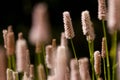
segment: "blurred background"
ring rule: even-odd
[[[57,40],[57,42],[58,46],[60,42],[60,38],[61,32],[65,31],[64,30],[63,21],[62,13],[65,11],[69,11],[70,12],[73,23],[73,25],[76,37],[73,39],[75,45],[76,53],[77,51],[77,56],[81,57],[86,56],[88,56],[88,48],[86,38],[87,37],[83,36],[81,22],[81,12],[85,10],[89,10],[90,11],[91,19],[93,22],[96,36],[95,43],[95,50],[100,50],[101,52],[101,42],[103,34],[102,31],[102,26],[101,21],[98,20],[97,15],[98,11],[97,13],[98,5],[97,0],[0,0],[0,44],[3,45],[2,29],[6,29],[8,26],[9,25],[13,25],[13,31],[14,29],[16,40],[18,32],[23,32],[25,39],[29,40],[28,39],[29,31],[31,27],[32,16],[31,18],[31,16],[33,8],[34,5],[41,2],[45,2],[48,6],[48,10],[49,18],[51,26],[51,30],[52,38],[56,38]],[[72,45],[68,44],[70,48],[72,47],[70,46]],[[110,40],[109,38],[108,42],[110,42]],[[30,46],[29,48],[31,50],[32,50]],[[28,44],[30,45],[29,41]],[[109,33],[108,36],[110,38],[109,36]]]

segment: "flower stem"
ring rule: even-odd
[[[16,70],[16,64],[15,55],[11,55],[12,69],[15,70]]]
[[[75,50],[72,39],[70,39],[70,40],[72,47],[75,59],[77,60],[77,58]]]
[[[92,40],[92,42],[88,41],[88,44],[90,56],[90,60],[92,71],[92,80],[95,80],[95,76],[94,67],[94,61],[93,57],[94,51],[94,45]]]
[[[17,69],[16,68],[15,55],[9,55],[8,58],[8,68],[12,69],[13,70]]]
[[[103,62],[104,70],[104,76],[105,80],[107,80],[106,73],[106,67],[105,62],[105,58],[103,58]]]
[[[116,52],[117,46],[117,32],[116,30],[112,36],[112,40],[113,38],[112,43],[112,54],[113,58],[111,59],[113,59],[112,68],[112,79],[115,80],[116,67],[114,67],[116,64],[116,58],[117,50]]]
[[[11,56],[8,56],[8,68],[12,69],[11,68]]]
[[[45,63],[45,55],[46,57],[45,51],[44,44],[42,47],[43,59],[44,57],[43,61],[44,59],[44,64],[46,73],[46,77],[48,75],[48,71],[47,67]]]
[[[110,70],[110,64],[109,60],[108,47],[106,34],[105,24],[104,20],[102,20],[103,30],[104,35],[105,39],[105,43],[106,53],[107,67],[108,76],[108,80],[111,80],[110,75],[111,75]]]
[[[25,73],[22,72],[18,73],[19,80],[22,80],[24,74]]]

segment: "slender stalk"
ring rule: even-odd
[[[38,65],[40,64],[44,64],[42,58],[43,57],[42,52],[41,53],[40,51],[36,53],[35,56],[35,79],[38,80]]]
[[[104,76],[105,80],[107,80],[106,71],[105,60],[105,58],[103,58],[103,62],[104,70]]]
[[[16,64],[15,55],[11,55],[12,69],[15,70],[16,70]]]
[[[93,60],[94,49],[93,40],[92,42],[88,41],[88,44],[90,56],[90,61],[92,69],[92,80],[95,80],[95,76],[94,67],[94,58]]]
[[[22,80],[24,74],[22,73],[18,73],[19,80]]]
[[[35,63],[34,61],[35,65],[35,73],[34,71],[35,76],[35,80],[38,80],[38,74],[37,67],[39,62],[39,58],[40,59],[38,55],[40,54],[35,53],[35,58],[34,56],[35,60]]]
[[[45,52],[44,43],[42,47],[43,56],[44,60],[43,58],[44,62],[45,63],[45,54],[46,56]],[[45,65],[44,63],[46,73],[46,77],[48,74],[48,70],[46,64]]]
[[[15,61],[15,55],[9,55],[8,58],[8,68],[15,70],[16,70],[16,61],[15,63],[16,59]]]
[[[116,64],[116,56],[117,50],[116,52],[117,46],[117,31],[115,31],[112,37],[113,41],[112,39],[113,43],[112,41],[113,45],[112,43],[113,56],[113,60],[112,71],[112,80],[115,80],[116,67],[114,67]]]
[[[96,75],[96,80],[99,80],[100,76],[101,75]]]
[[[38,68],[37,70],[38,65],[41,63],[41,56],[40,58],[41,54],[42,53],[35,53],[35,73],[34,71],[35,76],[35,80],[38,80],[38,70],[37,72]]]
[[[13,72],[13,76],[14,80],[19,80],[18,72]]]
[[[36,55],[37,59],[37,67],[41,62],[41,53],[37,53],[37,57]]]
[[[10,68],[12,68],[11,65],[11,56],[8,56],[8,68],[12,69]]]
[[[110,75],[111,77],[110,68],[110,64],[109,60],[108,47],[106,34],[105,24],[104,20],[102,20],[103,30],[104,35],[105,39],[105,45],[106,51],[106,55],[107,67],[108,76],[108,80],[111,80]]]
[[[70,39],[70,40],[72,47],[75,59],[77,60],[76,52],[74,47],[72,39]]]

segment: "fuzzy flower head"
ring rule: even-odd
[[[18,78],[18,72],[13,72],[13,80],[18,80],[19,76]]]
[[[66,12],[63,12],[63,20],[64,24],[65,36],[67,39],[71,39],[75,36],[73,28],[71,19],[70,14],[68,11],[64,11]]]
[[[52,49],[53,51],[53,47],[51,45],[47,45],[46,48],[46,57],[45,61],[46,59],[46,64],[49,69],[50,67],[50,69],[54,67],[54,60],[53,62],[54,55]]]
[[[45,72],[44,67],[42,64],[39,64],[38,67],[38,76],[39,80],[46,80]]]
[[[105,0],[98,0],[98,19],[101,20],[106,20],[107,13]]]
[[[29,38],[31,43],[34,45],[37,43],[35,42],[40,42],[38,43],[44,42],[48,42],[50,38],[49,34],[50,36],[50,30],[49,25],[47,8],[46,4],[42,3],[38,3],[40,4],[37,4],[34,8],[32,16],[32,26],[30,32]]]
[[[2,80],[6,80],[6,74],[7,62],[7,57],[5,51],[5,49],[1,47],[0,48],[0,79]]]
[[[25,71],[27,62],[29,62],[26,60],[27,52],[28,49],[27,48],[27,43],[25,39],[23,37],[22,33],[19,33],[18,35],[18,39],[16,43],[16,57],[17,61],[16,59],[17,63],[17,70],[18,72],[22,72]]]
[[[7,30],[5,29],[1,32],[3,32],[3,36],[4,42],[4,48],[7,48]]]
[[[56,68],[55,75],[55,79],[60,80],[65,80],[65,75],[67,64],[67,57],[66,50],[64,46],[59,46],[57,49],[57,54],[56,59],[57,57],[56,61],[56,65],[55,70]]]
[[[93,41],[95,37],[93,26],[93,25],[90,18],[89,11],[85,10],[87,11],[83,11],[81,15],[82,25],[83,34],[86,35],[87,40],[89,41]]]
[[[115,32],[114,31],[118,30],[119,29],[120,31],[120,0],[108,0],[108,27],[109,31],[111,34]]]
[[[94,54],[94,65],[95,73],[98,75],[102,74],[101,73],[101,56],[99,51],[95,51]]]
[[[6,31],[8,31],[6,35],[7,35],[6,40],[6,45],[7,55],[13,55],[15,52],[15,44],[14,33],[12,29],[12,28],[11,24],[9,27],[8,25],[8,30]]]
[[[102,47],[101,54],[102,58],[105,58],[106,56],[106,51],[105,44],[106,40],[105,42],[105,37],[103,37],[102,40]]]
[[[91,80],[89,70],[89,62],[88,58],[80,58],[78,62],[79,62],[79,68],[80,76],[81,80]]]
[[[61,45],[66,47],[68,43],[66,37],[65,38],[65,33],[63,31],[61,34]]]
[[[7,80],[13,80],[13,71],[12,70],[8,68],[6,71],[7,76]]]
[[[80,80],[79,67],[78,61],[76,59],[72,59],[70,63],[71,73],[71,79],[69,80]]]

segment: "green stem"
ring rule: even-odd
[[[15,55],[9,55],[8,58],[8,68],[13,69],[11,70],[16,70],[16,64],[15,59]]]
[[[8,56],[8,68],[12,69],[10,68],[12,68],[11,65],[11,56]]]
[[[108,80],[111,80],[110,75],[111,75],[110,70],[110,64],[109,59],[108,48],[107,41],[106,32],[104,19],[103,21],[102,19],[103,31],[105,39],[105,43],[106,53],[107,67],[108,76]]]
[[[19,80],[19,76],[18,73],[15,75],[16,79],[14,80]]]
[[[22,72],[18,73],[19,80],[22,80],[24,74],[25,73]]]
[[[116,56],[117,50],[116,52],[117,46],[117,31],[115,31],[112,37],[113,41],[112,47],[113,49],[113,60],[112,71],[113,71],[112,75],[112,79],[114,80],[115,78],[116,67],[114,67],[116,64]]]
[[[105,58],[103,58],[103,62],[104,70],[104,76],[105,80],[107,80],[106,73],[106,69],[105,62]]]
[[[75,59],[77,60],[77,58],[75,50],[72,39],[70,39],[70,40],[72,47]]]
[[[95,80],[95,76],[94,67],[94,61],[93,57],[94,51],[94,45],[92,40],[92,42],[88,41],[88,44],[90,56],[90,60],[92,71],[92,80]]]
[[[48,71],[47,67],[45,63],[45,55],[46,57],[44,46],[43,44],[42,49],[44,59],[44,63],[46,72],[46,76],[48,76]]]
[[[35,71],[34,72],[35,76],[35,80],[38,80],[38,68],[37,70],[38,62],[38,55],[37,57],[38,54],[36,52],[35,57]]]
[[[100,79],[100,75],[96,75],[96,80],[98,80],[99,77]]]
[[[15,55],[11,55],[11,59],[12,67],[13,70],[16,70],[16,64]]]

